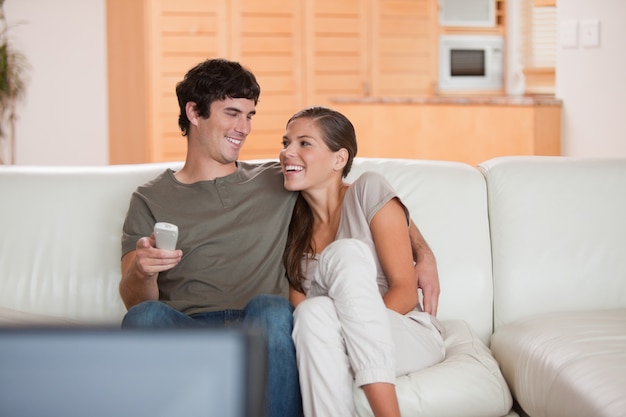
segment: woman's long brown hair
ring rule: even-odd
[[[302,265],[303,256],[309,259],[317,252],[312,243],[313,221],[313,213],[305,199],[299,195],[294,208],[288,231],[287,241],[283,259],[288,279],[292,287],[299,291],[303,292],[302,283],[305,277]],[[330,150],[336,152],[345,147],[348,153],[348,160],[342,171],[342,178],[346,177],[351,169],[353,160],[357,153],[357,146],[355,130],[351,122],[342,114],[334,110],[324,107],[317,106],[304,109],[297,113],[288,120],[287,126],[293,121],[299,118],[307,118],[313,120],[319,128],[323,139]]]

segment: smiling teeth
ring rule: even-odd
[[[294,165],[287,165],[285,168],[286,171],[302,171],[303,169],[303,167]]]
[[[225,138],[230,142],[237,145],[239,145],[243,142],[240,140],[239,140],[229,137]]]

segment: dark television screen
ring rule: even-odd
[[[0,416],[22,417],[59,416],[67,417],[162,416],[252,417],[264,415],[265,348],[259,334],[223,329],[171,330],[67,329],[0,329]]]

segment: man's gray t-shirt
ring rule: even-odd
[[[123,255],[135,249],[138,238],[151,235],[155,222],[168,222],[178,225],[179,233],[177,248],[183,251],[182,261],[171,270],[160,273],[158,280],[160,300],[185,314],[232,309],[242,309],[250,299],[259,294],[288,295],[288,285],[282,261],[288,227],[297,194],[285,190],[280,165],[275,162],[256,164],[238,162],[237,170],[233,174],[213,180],[187,184],[177,181],[172,170],[168,170],[150,182],[140,187],[133,193],[123,229],[122,248]]]

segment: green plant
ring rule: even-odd
[[[24,74],[27,68],[27,61],[24,55],[19,52],[12,49],[10,44],[8,35],[9,29],[3,8],[5,0],[0,0],[0,164],[10,164],[14,162],[16,107],[17,103],[22,99],[25,93],[25,87]]]

